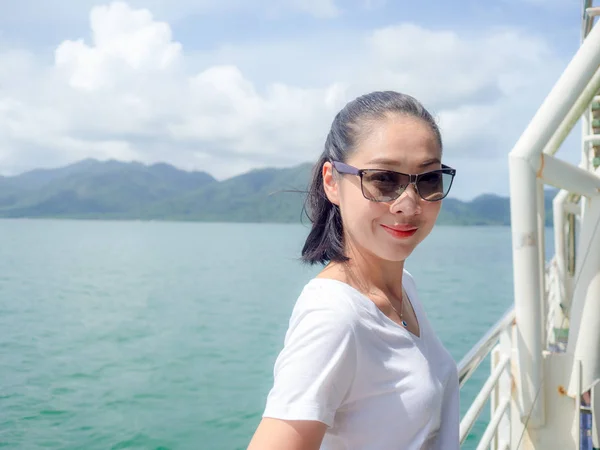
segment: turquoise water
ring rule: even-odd
[[[301,287],[318,269],[301,266],[297,259],[307,229],[301,225],[225,224],[27,220],[0,220],[0,447],[31,449],[244,449],[259,421],[272,378],[273,363],[280,348],[291,309]],[[415,277],[429,317],[452,354],[458,361],[512,303],[512,279],[510,229],[503,227],[437,227],[406,264]],[[489,371],[484,364],[461,394],[463,413]],[[480,422],[472,433],[482,433]]]

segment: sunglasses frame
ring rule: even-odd
[[[435,202],[443,200],[449,193],[453,183],[456,174],[456,170],[446,165],[442,164],[442,168],[418,174],[410,174],[384,169],[359,169],[339,161],[331,161],[331,163],[338,173],[359,176],[361,183],[361,191],[363,195],[367,200],[380,203],[391,202],[396,200],[406,189],[411,183],[414,187],[419,197],[428,202]],[[389,200],[377,200],[367,197],[364,190],[363,179],[363,174],[368,173],[369,172],[388,172],[409,177],[409,181],[405,188],[394,198]],[[452,176],[447,192],[443,197],[435,200],[429,200],[425,198],[420,194],[417,183],[418,183],[420,177],[433,173],[439,173],[448,174]]]

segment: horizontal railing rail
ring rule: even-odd
[[[461,360],[458,365],[459,379],[459,384],[461,388],[467,380],[468,380],[480,364],[487,356],[498,341],[500,335],[514,323],[515,317],[514,305],[498,320]]]

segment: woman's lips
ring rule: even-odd
[[[384,230],[394,237],[399,238],[406,238],[410,237],[414,235],[418,229],[417,227],[410,225],[395,225],[393,226],[381,225]]]

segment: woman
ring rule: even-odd
[[[294,307],[282,351],[275,362],[274,381],[262,419],[249,446],[249,450],[306,450],[317,449],[414,450],[427,449],[454,450],[459,448],[459,391],[456,365],[435,334],[419,301],[415,282],[404,268],[404,261],[432,229],[440,211],[441,201],[449,192],[456,171],[441,164],[442,142],[439,129],[431,115],[412,97],[394,92],[374,92],[351,101],[335,117],[313,177],[308,198],[312,227],[302,252],[304,262],[325,264],[324,269],[305,286]]]

